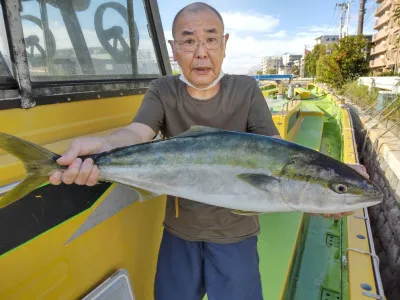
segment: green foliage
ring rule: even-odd
[[[333,87],[337,88],[360,77],[368,74],[369,70],[368,64],[366,58],[366,52],[368,41],[364,36],[348,36],[339,40],[339,44],[331,44],[327,46],[321,45],[315,46],[312,52],[305,57],[307,74],[311,76],[316,76],[318,81],[324,82]]]
[[[365,37],[361,36],[348,36],[339,40],[339,45],[332,54],[338,62],[339,67],[341,71],[341,75],[346,82],[352,81],[357,78],[364,75],[368,74],[369,68],[366,58],[366,52],[367,46],[369,42]]]
[[[262,70],[260,70],[255,73],[258,75],[262,75]]]
[[[375,75],[376,76],[399,76],[400,74],[400,73],[395,73],[395,71],[393,70],[389,70],[391,71],[385,71]]]
[[[267,74],[277,74],[277,70],[274,68],[269,69],[267,70]]]
[[[292,70],[292,74],[296,76],[299,76],[300,72],[299,66],[295,65],[296,66],[293,66]]]
[[[400,6],[398,6],[394,11],[393,15],[394,19],[398,22],[400,22]]]
[[[316,77],[317,71],[317,62],[320,57],[321,56],[325,54],[326,50],[326,46],[325,45],[317,44],[319,45],[315,45],[315,46],[311,52],[305,56],[305,76],[308,77]]]
[[[317,79],[326,83],[329,85],[336,87],[340,86],[343,82],[343,77],[341,73],[340,67],[336,58],[334,55],[323,55],[318,59],[317,66]]]
[[[358,85],[357,81],[352,81],[354,82],[345,83],[339,91],[339,93],[348,96],[352,102],[357,103],[359,106],[364,107],[369,105],[376,101],[378,96],[378,89],[373,89],[370,94],[367,87],[369,86],[362,85]]]

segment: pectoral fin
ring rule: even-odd
[[[262,174],[244,173],[242,174],[237,175],[238,179],[239,179],[261,190],[268,191],[268,186],[272,185],[273,184],[279,183],[279,179],[275,177]]]
[[[176,136],[176,137],[195,136],[201,134],[208,133],[219,132],[223,130],[211,127],[195,125],[196,126],[191,126],[188,130]]]
[[[133,187],[131,188],[135,190],[134,191],[138,194],[139,201],[142,201],[159,196],[159,194],[154,193],[150,191],[135,187]]]

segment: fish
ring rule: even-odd
[[[342,162],[310,148],[285,140],[253,133],[232,131],[203,126],[193,126],[178,136],[112,149],[114,150],[91,155],[81,156],[82,160],[91,157],[100,170],[98,183],[103,181],[130,186],[135,190],[141,202],[162,195],[168,195],[229,209],[235,214],[248,215],[255,215],[267,213],[299,211],[307,213],[338,213],[351,211],[379,204],[383,199],[383,193],[373,182]],[[24,164],[27,174],[25,179],[0,199],[0,207],[3,208],[20,199],[48,181],[51,174],[56,170],[64,170],[68,166],[61,166],[55,161],[61,156],[39,145],[5,133],[0,133],[0,147],[20,159]]]

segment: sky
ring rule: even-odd
[[[260,64],[262,56],[281,55],[285,53],[303,54],[305,47],[310,50],[315,43],[315,38],[321,35],[330,35],[339,34],[339,22],[340,8],[335,5],[341,1],[327,0],[281,0],[277,1],[267,0],[248,0],[244,1],[221,0],[203,1],[217,9],[221,14],[225,24],[225,33],[230,33],[223,65],[224,73],[239,74],[247,74],[250,69]],[[172,39],[172,22],[174,17],[179,10],[193,1],[177,0],[158,0],[159,9],[166,40]],[[364,28],[364,34],[373,34],[374,12],[377,6],[375,1],[369,0],[366,4],[366,10]],[[356,34],[358,21],[359,1],[353,0],[350,7],[349,35]],[[166,46],[171,56],[170,45]]]

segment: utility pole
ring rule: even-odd
[[[347,15],[346,30],[346,36],[348,36],[348,30],[350,18],[350,3],[354,1],[350,0],[347,3]]]
[[[359,16],[358,23],[358,28],[357,33],[358,35],[362,35],[363,33],[364,18],[365,12],[365,5],[367,1],[368,0],[360,0]]]
[[[336,6],[340,7],[340,33],[339,38],[340,40],[343,36],[342,32],[343,28],[344,14],[344,13],[347,8],[347,3],[342,3],[338,4],[337,2]]]

